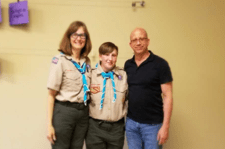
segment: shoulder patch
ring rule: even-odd
[[[57,57],[53,57],[52,62],[52,63],[57,64],[59,59]]]

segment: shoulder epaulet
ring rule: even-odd
[[[123,68],[121,67],[116,66],[118,67],[116,68],[119,75],[123,76],[125,72]]]
[[[90,69],[95,70],[98,68],[95,67]]]
[[[64,56],[66,55],[60,54],[56,55],[56,57],[57,57],[61,60],[66,57]]]
[[[61,54],[58,54],[52,57],[57,57],[57,58],[61,57]]]
[[[124,70],[124,68],[122,67],[117,66],[117,69],[120,70]]]
[[[60,54],[56,55],[54,57],[59,59],[64,56]]]

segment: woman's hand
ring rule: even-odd
[[[55,130],[53,126],[49,126],[48,129],[48,133],[47,138],[53,145],[55,143],[56,139]]]

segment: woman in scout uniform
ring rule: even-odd
[[[89,34],[86,26],[83,22],[75,21],[69,27],[65,33],[60,45],[60,54],[54,57],[51,64],[49,77],[47,85],[48,91],[48,133],[47,137],[52,145],[52,149],[82,149],[84,140],[88,127],[88,121],[89,117],[88,108],[88,104],[87,106],[89,96],[88,96],[91,72],[90,65],[90,61],[87,56],[91,50],[91,42]]]
[[[127,102],[125,101],[125,97],[127,90],[127,77],[126,72],[122,69],[116,66],[117,57],[118,53],[118,47],[110,42],[106,42],[101,45],[99,49],[99,53],[100,63],[97,64],[95,69],[92,69],[92,76],[90,89],[91,93],[91,101],[89,105],[89,111],[90,115],[88,132],[86,139],[86,145],[87,149],[122,149],[124,144],[124,117],[127,112]]]

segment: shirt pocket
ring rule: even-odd
[[[119,104],[123,104],[125,101],[128,87],[126,86],[128,85],[123,85],[116,87],[116,92],[117,96],[116,101],[115,103]]]
[[[68,71],[70,72],[65,72],[65,77],[63,78],[65,78],[63,82],[64,82],[64,86],[67,91],[73,91],[77,92],[80,91],[83,85],[82,79],[82,75],[75,71]]]
[[[91,92],[91,103],[90,103],[92,107],[97,106],[98,108],[100,107],[100,103],[101,103],[103,87],[102,84],[91,84],[90,88]],[[103,107],[108,107],[110,103],[111,104],[113,100],[113,91],[113,89],[112,88],[108,89],[106,86],[104,99],[103,103]],[[109,91],[112,92],[112,94],[108,94],[110,93],[107,91],[111,90],[112,90],[112,91]]]

